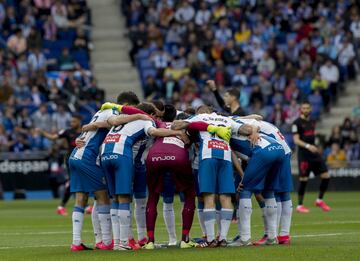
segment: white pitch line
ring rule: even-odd
[[[327,237],[336,236],[349,235],[360,234],[359,232],[351,232],[347,233],[336,233],[320,234],[310,234],[298,235],[290,236],[293,238],[299,238],[316,237]]]
[[[318,237],[325,237],[340,236],[347,235],[360,234],[360,232],[351,232],[347,233],[337,233],[317,234],[309,234],[297,235],[293,235],[290,237],[297,238]],[[16,249],[33,248],[38,248],[57,247],[64,247],[69,246],[69,244],[65,245],[65,244],[60,245],[62,244],[57,245],[53,244],[54,245],[40,245],[16,246],[6,246],[0,247],[0,250]],[[160,242],[160,244],[166,244],[166,242]]]
[[[44,231],[40,232],[6,232],[0,233],[0,236],[8,236],[27,235],[47,235],[66,234],[71,233],[71,231]],[[339,224],[360,224],[360,220],[352,220],[350,221],[334,221],[320,222],[304,223],[300,223],[292,224],[292,226],[296,226],[315,225],[323,225],[334,224],[332,225]],[[157,226],[156,228],[159,230],[165,230],[165,226]],[[261,227],[264,225],[258,224],[254,225],[252,226],[254,227]],[[87,233],[91,233],[94,231],[90,230],[85,230],[83,232]],[[68,226],[61,226],[64,228],[68,228]]]
[[[31,235],[47,235],[68,234],[72,232],[70,231],[43,231],[39,232],[6,232],[0,233],[0,236],[12,236]],[[360,224],[360,221],[356,220],[352,221],[334,221],[322,222],[306,223],[292,224],[292,226],[316,225],[341,224]],[[160,226],[156,228],[158,229],[156,230],[165,230],[166,228],[162,226]],[[91,230],[85,230],[82,232],[87,233],[93,233],[93,231]],[[261,227],[264,225],[256,224],[258,225],[253,225],[253,227]]]

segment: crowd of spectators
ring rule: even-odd
[[[0,0],[0,152],[17,152],[50,149],[51,143],[40,135],[38,128],[51,132],[55,132],[64,128],[68,128],[71,115],[75,111],[83,115],[84,120],[87,120],[93,111],[103,99],[103,92],[97,87],[96,80],[92,75],[90,69],[89,53],[92,49],[91,38],[91,13],[85,0]]]
[[[349,118],[345,118],[343,124],[335,126],[332,129],[330,137],[326,141],[325,147],[324,154],[327,159],[329,166],[336,168],[345,166],[349,162],[355,162],[360,163],[360,119],[359,115],[354,115],[353,119]]]
[[[288,0],[284,1],[228,0],[204,0],[200,1],[186,0],[177,1],[173,0],[145,1],[122,1],[122,11],[126,18],[132,48],[129,53],[132,63],[138,68],[146,99],[163,99],[176,105],[178,109],[184,109],[190,106],[195,107],[203,103],[212,105],[221,111],[212,92],[206,84],[206,80],[214,78],[219,92],[224,93],[230,86],[240,89],[240,104],[246,113],[258,113],[281,128],[282,131],[289,134],[291,124],[299,115],[299,102],[307,98],[313,107],[312,118],[320,121],[323,114],[329,112],[348,81],[356,78],[356,69],[360,62],[360,7],[358,2],[349,0],[329,1],[302,1]]]

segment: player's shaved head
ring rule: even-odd
[[[213,110],[210,106],[204,105],[202,105],[198,107],[196,111],[196,115],[197,114],[212,113],[213,111]]]
[[[172,122],[176,117],[177,112],[174,106],[170,104],[168,104],[164,106],[164,113],[162,119],[165,122]]]
[[[117,102],[118,104],[127,105],[134,105],[134,106],[139,104],[140,103],[139,99],[135,93],[131,91],[126,91],[128,92],[124,92],[120,93],[118,97],[117,98]]]
[[[136,106],[136,107],[141,110],[150,115],[154,115],[156,114],[156,110],[153,104],[149,103],[141,103]]]

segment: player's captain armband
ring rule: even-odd
[[[229,149],[228,145],[222,141],[214,140],[210,140],[208,143],[208,148],[211,149],[216,149],[228,151]]]
[[[182,148],[185,148],[185,146],[184,142],[177,138],[173,137],[164,137],[163,139],[163,143],[166,144],[172,144]]]
[[[292,127],[292,133],[297,133],[298,132],[298,128],[296,124],[293,124]]]
[[[119,142],[121,135],[119,134],[110,134],[107,136],[106,137],[104,141],[105,144],[110,143],[112,143]]]

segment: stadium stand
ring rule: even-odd
[[[104,92],[98,88],[96,80],[91,71],[90,53],[92,48],[91,37],[91,13],[85,0],[70,0],[66,1],[52,0],[18,0],[20,1],[11,0],[7,1],[0,1],[0,40],[1,44],[0,55],[0,143],[1,151],[10,152],[35,151],[48,149],[52,146],[51,142],[40,136],[35,127],[53,132],[69,127],[70,114],[76,112],[82,115],[84,122],[88,121],[104,98]]]
[[[335,106],[339,96],[346,87],[345,83],[356,78],[356,56],[359,61],[359,20],[359,7],[350,1],[329,2],[325,1],[219,1],[215,0],[193,1],[186,0],[180,1],[163,0],[159,1],[122,1],[122,11],[126,18],[132,48],[129,53],[130,58],[138,69],[145,95],[149,99],[164,99],[175,104],[180,109],[205,103],[218,106],[205,83],[207,79],[215,79],[221,93],[230,87],[238,87],[241,91],[241,106],[248,112],[260,113],[266,119],[281,127],[289,143],[293,146],[290,131],[291,122],[298,116],[298,102],[307,98],[313,106],[312,117],[319,120]]]

